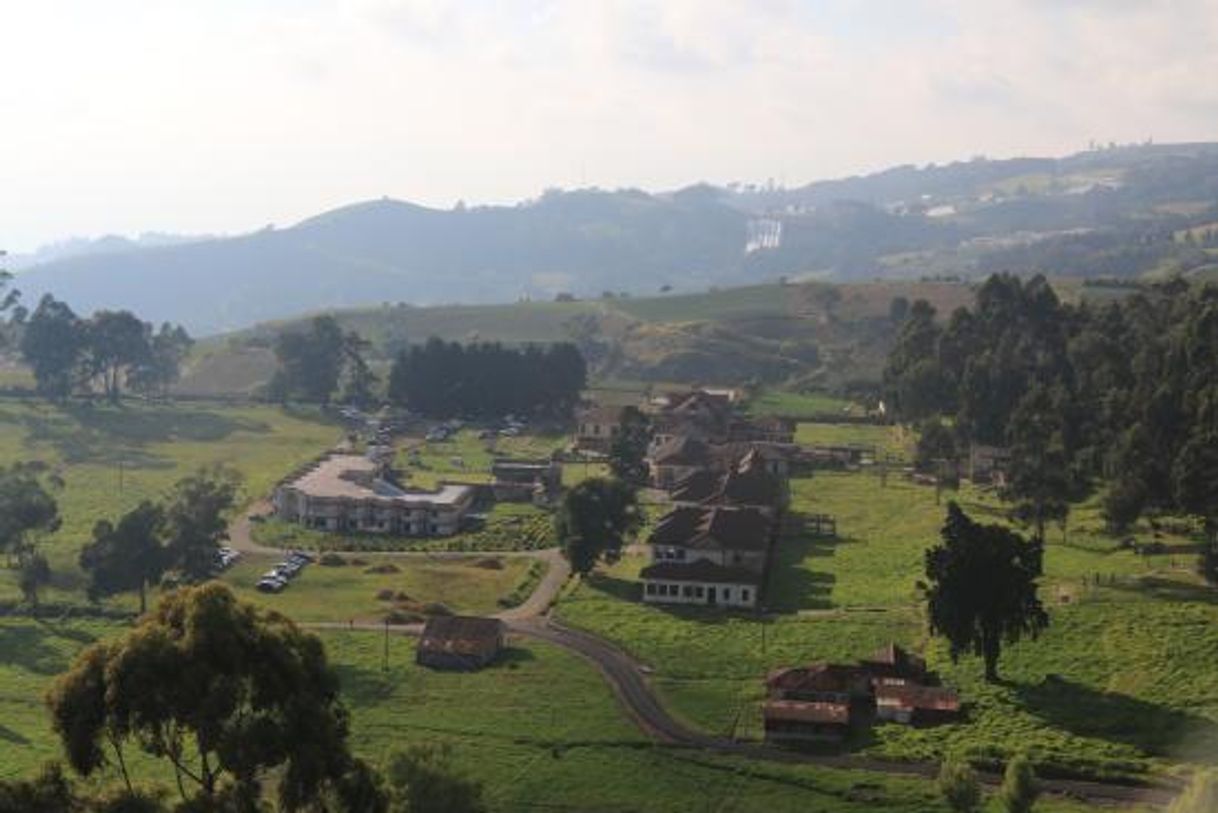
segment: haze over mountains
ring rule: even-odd
[[[779,277],[845,279],[983,273],[1000,268],[1080,275],[1134,276],[1151,273],[1208,273],[1218,268],[1206,248],[1179,242],[1177,233],[1218,224],[1218,143],[1107,148],[1063,158],[979,159],[935,167],[898,167],[875,174],[794,188],[701,185],[655,195],[636,190],[549,192],[521,205],[431,209],[389,199],[360,203],[327,212],[285,229],[269,229],[234,237],[189,239],[160,236],[134,241],[110,238],[38,258],[17,280],[28,306],[49,291],[83,314],[98,308],[128,308],[153,321],[178,321],[197,334],[217,333],[309,311],[388,302],[419,304],[507,302],[566,293],[591,298],[606,292],[637,294],[774,280]]]

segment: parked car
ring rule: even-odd
[[[276,576],[268,576],[262,578],[256,583],[256,587],[260,592],[275,593],[283,592],[287,585],[287,580]]]

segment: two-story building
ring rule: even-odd
[[[468,485],[444,484],[433,490],[405,489],[387,479],[383,463],[369,457],[351,454],[329,454],[275,487],[272,500],[276,516],[312,529],[335,532],[349,532],[419,536],[448,536],[458,532],[474,501],[475,489]]]

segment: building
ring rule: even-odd
[[[766,681],[767,696],[774,699],[810,702],[825,702],[848,704],[869,699],[872,691],[870,678],[866,670],[858,666],[827,663],[815,663],[807,666],[786,668],[771,672]]]
[[[925,660],[908,652],[894,643],[889,643],[859,662],[875,680],[881,682],[905,682],[926,683],[937,682],[937,677],[927,671]]]
[[[717,469],[722,462],[712,451],[711,446],[705,441],[691,435],[683,435],[653,440],[648,455],[649,474],[652,485],[658,488],[669,489],[696,472]]]
[[[931,725],[955,720],[961,715],[961,705],[958,694],[953,690],[941,687],[924,686],[911,683],[901,684],[878,683],[875,688],[876,717],[880,720],[917,725]]]
[[[469,670],[479,669],[493,662],[504,647],[505,639],[505,624],[498,619],[467,616],[433,616],[427,622],[417,645],[416,656],[417,663],[436,669]]]
[[[500,458],[493,461],[491,469],[492,475],[492,490],[497,501],[531,501],[537,503],[544,503],[549,501],[559,493],[562,483],[562,466],[558,461],[550,459],[542,460],[519,460]]]
[[[389,480],[383,463],[365,456],[350,454],[329,454],[282,482],[275,488],[272,499],[275,515],[284,520],[322,531],[388,534],[408,536],[447,536],[458,532],[474,501],[475,489],[468,485],[444,484],[434,490],[404,489]]]
[[[692,473],[676,484],[670,493],[670,500],[677,506],[697,505],[710,506],[716,505],[749,507],[754,508],[774,518],[785,508],[788,496],[785,478],[771,472],[760,455],[751,451],[738,463],[722,473],[704,469]]]
[[[1009,448],[978,444],[974,444],[969,448],[968,467],[968,478],[974,482],[987,482],[1000,481],[1011,460],[1011,454]]]
[[[763,714],[765,738],[767,742],[780,743],[800,742],[805,743],[825,743],[836,744],[842,742],[850,732],[852,713],[850,704],[830,702],[807,702],[787,700],[767,700],[763,706]]]
[[[694,438],[709,443],[728,441],[728,429],[733,419],[732,403],[728,397],[711,393],[704,390],[695,390],[688,392],[670,394],[660,398],[656,409],[650,417],[655,440],[660,443],[682,436]]]
[[[580,450],[601,453],[607,453],[614,438],[621,429],[623,407],[619,406],[595,405],[578,411],[575,438],[575,447]]]
[[[765,514],[753,508],[718,506],[682,506],[671,511],[660,520],[649,538],[652,563],[641,571],[644,602],[671,603],[749,608],[757,605],[774,533],[774,522]]]

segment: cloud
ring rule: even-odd
[[[696,181],[781,179],[791,183],[902,164],[990,155],[1062,153],[1099,141],[1214,139],[1218,90],[1218,0],[504,0],[225,0],[196,4],[131,1],[42,0],[6,15],[6,46],[0,49],[0,115],[11,124],[0,130],[0,217],[11,250],[66,234],[145,230],[234,231],[293,220],[333,205],[387,194],[439,205],[520,199],[553,185],[672,187]]]

